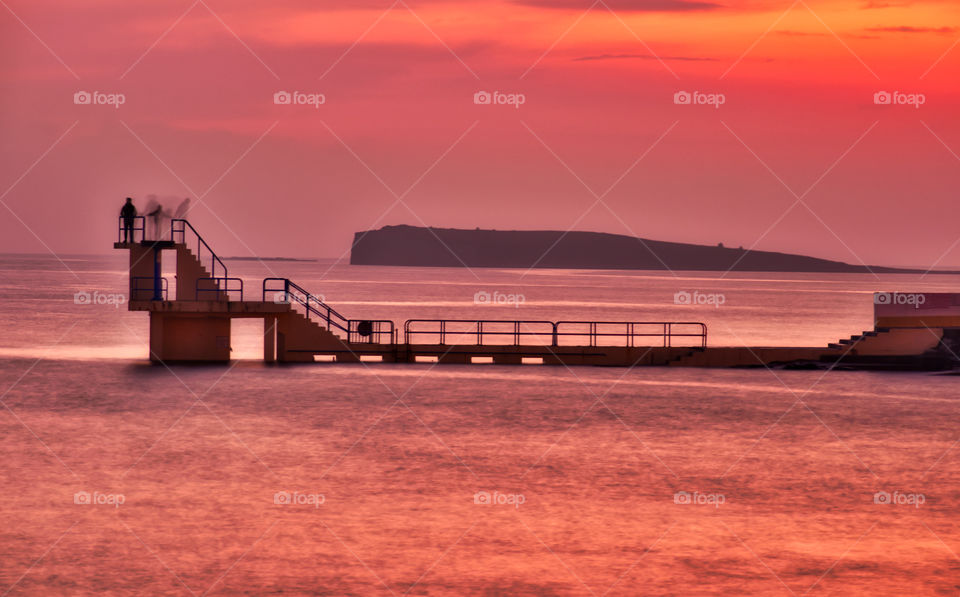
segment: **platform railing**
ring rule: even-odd
[[[190,248],[195,242],[197,259],[203,264],[205,259],[209,259],[210,267],[209,275],[214,279],[228,279],[227,267],[187,219],[173,218],[171,222],[171,242],[183,244]],[[188,238],[188,232],[193,234]]]
[[[654,339],[665,347],[672,347],[678,344],[706,347],[707,339],[707,326],[699,322],[619,322],[492,320],[470,320],[414,319],[404,322],[404,341],[408,344],[430,344],[449,345],[452,337],[455,344],[469,344],[479,346],[509,345],[590,346],[621,346],[629,348],[640,346],[653,346],[645,340]],[[605,341],[616,338],[616,342]],[[688,343],[683,343],[687,339],[693,339]]]
[[[347,342],[358,343],[394,344],[396,340],[395,323],[390,320],[356,320],[346,318],[324,302],[322,298],[312,294],[287,278],[264,278],[262,286],[262,298],[263,302],[288,303],[302,310],[307,320],[316,319],[331,331],[339,330],[345,334]]]
[[[132,218],[133,224],[128,234],[126,239],[124,238],[125,226],[125,220],[122,216],[118,218],[118,237],[117,242],[122,243],[126,242],[133,243],[142,242],[145,238],[145,216],[139,216]]]
[[[405,343],[415,345],[417,337],[428,337],[420,344],[432,344],[447,345],[452,336],[456,344],[489,345],[508,345],[519,346],[525,343],[532,344],[556,344],[556,327],[553,322],[547,321],[442,319],[414,319],[405,321],[404,328]]]
[[[707,325],[700,322],[664,322],[558,321],[556,325],[558,341],[562,344],[564,339],[575,339],[570,345],[581,346],[584,339],[588,346],[624,346],[629,348],[640,346],[652,346],[654,341],[663,347],[690,346],[705,348],[707,344]],[[623,340],[612,344],[602,342],[606,338]]]
[[[155,283],[156,279],[152,276],[135,276],[130,278],[130,301],[149,301],[155,299]],[[164,301],[168,300],[168,282],[167,278],[159,278],[160,282],[160,295]]]
[[[234,300],[243,301],[243,279],[234,277],[221,277],[219,278],[200,278],[196,280],[195,295],[195,300]]]

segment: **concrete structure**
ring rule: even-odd
[[[876,328],[823,347],[708,347],[706,325],[696,322],[580,322],[445,320],[408,320],[400,332],[390,320],[350,320],[288,278],[263,279],[258,300],[244,300],[243,280],[229,277],[226,267],[187,220],[172,219],[169,239],[145,241],[142,217],[131,242],[116,242],[115,248],[129,251],[130,269],[129,309],[150,313],[150,360],[157,362],[225,362],[230,360],[231,321],[236,318],[263,319],[265,362],[359,361],[518,364],[629,366],[748,367],[768,366],[942,369],[960,366],[960,294],[929,294],[878,293],[874,296]],[[173,300],[170,296],[170,282],[161,276],[164,255],[172,255],[176,261]]]

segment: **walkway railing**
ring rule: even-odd
[[[622,346],[626,347],[653,346],[654,342],[645,341],[655,339],[657,344],[665,347],[682,346],[707,347],[707,326],[699,322],[619,322],[488,320],[465,320],[415,319],[404,322],[405,343],[437,344],[441,345],[466,344],[481,346],[509,345],[558,346]],[[607,343],[606,339],[618,339]]]
[[[130,282],[130,301],[149,301],[155,299],[155,283],[156,279],[152,276],[132,276]],[[168,282],[167,278],[163,277],[158,279],[160,280],[160,298],[165,301],[168,300]]]
[[[548,345],[556,346],[556,324],[549,321],[481,320],[467,320],[463,319],[449,320],[425,319],[413,319],[405,322],[404,327],[405,343],[414,344],[417,337],[427,336],[429,340],[420,343],[429,344],[449,345],[448,340],[453,339],[453,344],[494,345],[508,345],[519,346],[523,344]]]
[[[355,320],[346,318],[324,302],[322,298],[313,295],[300,286],[286,278],[265,278],[262,287],[262,300],[266,302],[287,303],[300,307],[308,320],[314,318],[321,322],[332,332],[339,330],[347,336],[346,341],[352,343],[394,344],[396,339],[396,333],[393,321],[387,320]]]
[[[196,300],[243,300],[243,279],[234,277],[223,277],[219,278],[200,278],[196,280],[195,296]]]
[[[702,347],[707,346],[707,326],[700,322],[619,322],[559,321],[556,325],[558,339],[562,343],[564,338],[574,340],[570,345],[582,346],[585,339],[587,343],[586,346],[612,346],[601,342],[603,338],[623,339],[622,341],[611,345],[628,347],[643,346],[653,346],[645,339],[660,339],[657,343],[665,347],[675,346],[678,342],[685,346],[691,345]],[[683,339],[691,339],[691,343],[684,343]]]

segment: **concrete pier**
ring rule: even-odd
[[[144,240],[142,221],[133,242],[116,242],[114,248],[129,251],[130,277],[128,309],[150,313],[150,360],[157,362],[228,362],[231,357],[231,321],[236,318],[262,318],[264,362],[362,362],[466,364],[552,365],[556,366],[793,367],[843,367],[901,369],[944,369],[960,365],[960,293],[878,293],[874,294],[875,328],[821,347],[708,347],[706,325],[696,322],[596,322],[409,320],[400,329],[390,320],[355,320],[346,318],[316,296],[286,278],[263,279],[257,300],[249,300],[241,279],[229,277],[226,266],[186,220],[173,219],[167,240]],[[163,257],[169,253],[176,259],[174,283],[161,277]]]

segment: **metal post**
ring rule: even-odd
[[[161,256],[160,249],[155,243],[153,248],[154,260],[154,271],[153,296],[152,300],[157,301],[162,301],[161,274]]]

